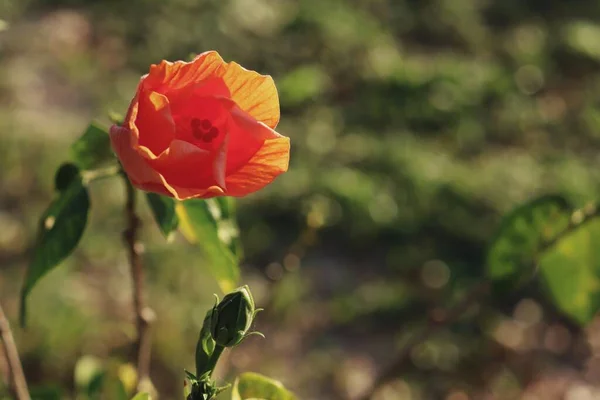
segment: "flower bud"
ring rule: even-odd
[[[232,347],[240,343],[248,333],[256,312],[254,301],[248,286],[243,286],[226,295],[221,302],[215,305],[212,312],[211,321],[211,334],[217,345],[225,347]]]

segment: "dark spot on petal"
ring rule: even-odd
[[[199,140],[202,139],[203,135],[203,133],[200,129],[199,127],[195,127],[192,129],[192,133],[195,138]]]
[[[202,123],[198,118],[194,118],[190,121],[190,125],[192,129],[197,129]]]
[[[209,135],[211,134],[207,134],[202,137],[202,141],[208,143],[212,141],[213,139],[214,138]]]
[[[209,120],[205,119],[204,118],[201,122],[201,125],[204,130],[207,130],[211,128],[212,126],[211,122]]]
[[[219,129],[215,127],[213,127],[208,131],[207,136],[210,136],[212,140],[213,139],[217,137],[219,133]]]

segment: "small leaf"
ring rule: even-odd
[[[175,200],[169,197],[163,196],[153,193],[145,193],[154,217],[161,231],[166,238],[169,238],[170,234],[178,227],[178,218],[175,209]]]
[[[121,114],[113,110],[109,110],[108,115],[108,117],[113,124],[122,125],[124,120],[124,116]]]
[[[192,373],[184,369],[184,372],[186,376],[186,379],[190,381],[191,382],[196,382],[198,380],[196,376]]]
[[[93,356],[83,356],[76,362],[74,370],[74,381],[75,385],[79,390],[83,390],[89,396],[100,392],[105,374],[105,371],[101,360]]]
[[[600,308],[600,220],[594,220],[576,228],[570,233],[561,239],[544,253],[540,261],[540,271],[544,288],[553,300],[557,308],[577,322],[584,325],[591,321]]]
[[[280,382],[256,373],[248,372],[242,374],[236,379],[233,387],[231,400],[293,400],[297,399],[295,395],[288,391]]]
[[[113,158],[109,135],[106,130],[94,123],[91,123],[84,133],[71,147],[71,154],[77,165],[84,170],[94,169]]]
[[[78,178],[80,174],[79,170],[77,166],[71,163],[65,163],[60,166],[55,175],[55,189],[60,192],[66,190],[73,181],[73,180]]]
[[[236,288],[240,273],[237,259],[228,246],[221,239],[219,235],[218,222],[209,207],[209,203],[204,200],[198,199],[194,199],[176,204],[176,210],[180,225],[180,229],[187,240],[200,246],[206,256],[207,266],[217,281],[223,293],[232,291]]]
[[[25,322],[26,300],[29,293],[41,278],[66,258],[75,248],[79,242],[86,226],[90,204],[89,196],[86,187],[82,184],[81,174],[73,174],[72,168],[63,166],[59,170],[56,177],[57,187],[57,196],[42,216],[39,223],[37,239],[33,251],[32,258],[27,271],[21,294],[21,324]],[[64,173],[69,170],[69,174]]]
[[[504,218],[498,231],[488,251],[487,260],[487,276],[494,281],[494,287],[498,292],[512,289],[531,277],[535,273],[536,260],[543,245],[554,238],[567,227],[571,212],[571,207],[565,199],[559,196],[543,196],[518,207],[511,212]]]

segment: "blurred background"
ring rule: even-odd
[[[11,318],[29,382],[37,393],[61,393],[62,398],[83,398],[77,388],[85,367],[101,361],[117,366],[130,359],[130,344],[135,334],[131,321],[130,284],[122,240],[124,191],[120,181],[102,181],[92,187],[92,217],[79,249],[35,288],[29,302],[29,328],[17,328],[18,295],[38,217],[52,197],[53,172],[68,155],[68,148],[93,118],[107,124],[109,111],[124,113],[140,77],[155,62],[188,58],[190,54],[215,49],[225,58],[274,77],[280,93],[282,116],[278,131],[292,138],[291,169],[265,190],[238,201],[240,230],[244,250],[243,275],[264,311],[255,325],[268,339],[252,338],[228,354],[218,371],[221,379],[245,371],[257,371],[278,379],[304,399],[357,399],[434,311],[453,304],[483,279],[485,250],[503,214],[521,202],[543,193],[561,192],[577,205],[600,196],[600,2],[589,0],[169,0],[1,0],[0,11],[0,298]],[[564,399],[587,400],[600,398],[600,322],[581,327],[563,316],[533,283],[505,298],[489,296],[461,319],[416,347],[393,381],[379,390],[376,400]],[[197,333],[218,287],[203,265],[202,254],[179,237],[167,244],[152,220],[147,205],[141,202],[149,303],[159,315],[154,332],[152,377],[163,399],[181,399],[184,367],[192,370]]]

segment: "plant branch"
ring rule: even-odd
[[[361,400],[370,400],[379,388],[401,374],[402,368],[415,348],[439,331],[452,324],[490,293],[492,285],[491,281],[483,281],[471,289],[459,303],[444,312],[431,313],[427,323],[416,333],[412,337],[398,353],[395,358],[376,378],[372,385],[361,398]],[[532,262],[534,271],[537,272],[537,265],[542,254],[578,228],[600,216],[600,208],[592,203],[572,213],[567,226],[551,239],[540,244]],[[530,280],[534,278],[535,273],[531,275]]]
[[[112,177],[117,175],[120,173],[121,169],[120,165],[111,165],[106,167],[98,169],[86,171],[82,171],[82,175],[83,179],[86,184],[94,181]]]
[[[136,200],[136,191],[124,173],[123,176],[126,187],[126,200],[125,209],[127,220],[127,228],[123,233],[123,237],[127,247],[129,259],[133,288],[133,303],[136,320],[136,329],[137,335],[135,345],[135,351],[138,379],[138,390],[149,381],[150,364],[151,356],[151,326],[155,317],[153,310],[145,305],[144,292],[144,274],[141,257],[142,247],[138,240],[138,231],[140,224],[140,220],[137,215],[135,210]]]
[[[20,360],[17,349],[8,320],[0,304],[0,337],[3,345],[3,349],[8,363],[11,381],[11,385],[17,400],[29,400],[31,399]]]

